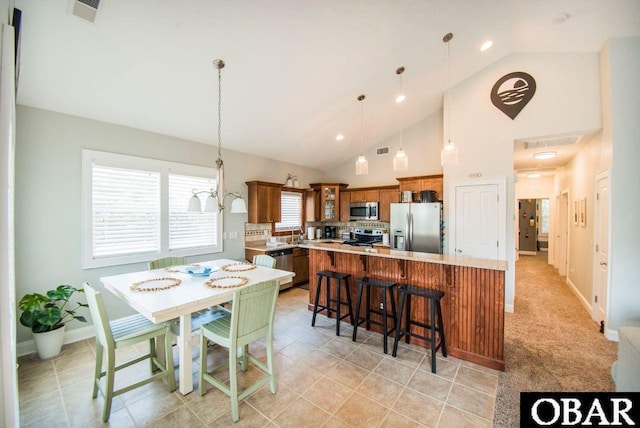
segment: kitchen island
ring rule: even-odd
[[[309,249],[309,310],[313,308],[316,286],[316,272],[327,269],[351,274],[349,285],[353,300],[357,295],[356,278],[366,276],[417,286],[436,288],[443,291],[442,308],[447,350],[449,355],[494,369],[504,370],[504,296],[506,261],[395,250],[382,247],[369,248],[348,246],[337,243],[307,243],[299,246]],[[411,308],[412,319],[428,319],[428,304],[420,299],[415,299]],[[381,301],[380,295],[371,289],[371,307],[378,307]],[[428,348],[428,342],[412,337],[410,342]],[[371,325],[373,331],[381,331],[378,326]],[[324,296],[321,292],[321,304],[324,304]]]

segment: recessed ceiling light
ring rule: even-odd
[[[534,158],[539,160],[546,159],[551,159],[556,157],[557,156],[557,152],[553,151],[549,151],[547,152],[543,152],[535,153],[533,156]]]
[[[336,137],[336,140],[339,141],[343,140],[344,139],[344,135],[340,134],[339,133]]]
[[[485,51],[489,49],[492,45],[494,43],[490,40],[488,40],[483,43],[480,49],[481,51]]]
[[[530,178],[537,178],[541,177],[541,174],[539,173],[531,173],[527,174],[527,177]]]
[[[554,23],[558,23],[559,24],[564,22],[568,20],[570,16],[569,14],[565,13],[561,13],[556,15],[555,15],[552,20]]]
[[[401,94],[397,96],[396,101],[398,103],[399,103],[403,102],[406,98],[404,94]]]

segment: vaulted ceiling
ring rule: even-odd
[[[325,170],[357,156],[360,147],[361,107],[363,116],[365,149],[440,109],[447,84],[447,49],[441,38],[448,32],[455,33],[451,45],[451,80],[457,83],[505,56],[517,52],[599,52],[608,37],[640,36],[640,2],[636,0],[321,0],[272,0],[267,2],[240,0],[101,0],[94,24],[72,15],[73,0],[15,0],[15,6],[23,10],[18,103],[210,144],[217,144],[217,73],[211,62],[218,57],[227,63],[222,72],[222,147]],[[393,101],[401,85],[395,70],[400,66],[406,67],[402,83],[407,99],[400,107]],[[483,52],[478,49],[485,40],[493,40],[493,48]],[[357,100],[359,94],[368,95],[361,106]],[[343,141],[335,141],[338,133],[346,135]]]

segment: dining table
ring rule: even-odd
[[[101,281],[106,289],[128,304],[136,311],[155,323],[179,319],[179,333],[176,338],[179,349],[179,391],[183,394],[187,394],[194,390],[193,377],[191,327],[192,314],[231,301],[236,290],[266,281],[277,280],[281,285],[291,282],[295,274],[289,271],[259,266],[246,262],[240,262],[228,259],[219,259],[182,266],[173,266],[152,270],[140,271],[110,276],[102,277]]]

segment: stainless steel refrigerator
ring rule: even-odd
[[[442,254],[442,233],[441,226],[442,206],[440,202],[433,203],[397,203],[391,204],[391,215],[390,222],[391,234],[390,245],[392,249],[430,253]]]

